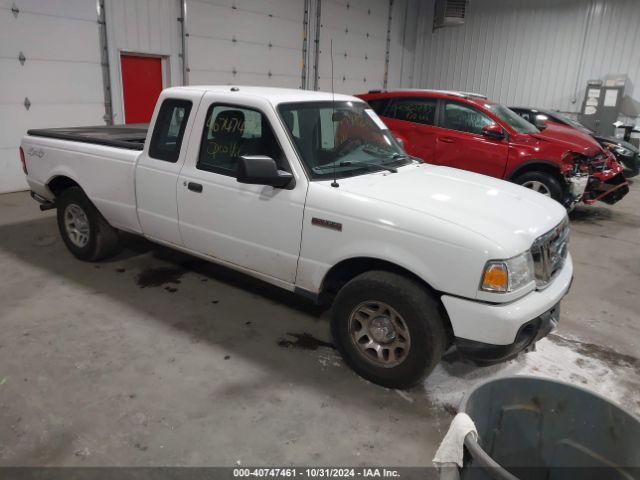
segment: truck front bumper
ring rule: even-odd
[[[572,259],[569,253],[561,271],[549,286],[543,290],[536,290],[515,301],[504,304],[493,304],[445,295],[441,298],[450,320],[453,330],[456,344],[462,353],[474,358],[487,361],[505,359],[526,348],[552,331],[559,319],[560,301],[568,293],[573,277],[573,268]]]

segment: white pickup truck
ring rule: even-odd
[[[570,287],[574,267],[567,249],[569,229],[565,208],[551,199],[511,183],[460,170],[426,164],[408,156],[368,105],[356,97],[309,91],[249,87],[210,86],[170,88],[161,94],[150,125],[32,130],[22,139],[21,156],[33,198],[39,201],[42,209],[56,208],[60,233],[68,249],[81,260],[97,261],[117,251],[120,230],[142,235],[153,241],[241,271],[319,302],[332,303],[332,332],[335,344],[349,364],[363,377],[392,388],[409,387],[431,371],[452,343],[467,356],[486,361],[503,360],[527,348],[554,328],[559,316],[559,303]]]

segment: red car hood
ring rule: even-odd
[[[575,129],[548,122],[547,127],[539,133],[530,135],[538,140],[547,141],[561,142],[569,148],[577,153],[581,153],[586,156],[591,157],[603,152],[602,147],[590,136]]]

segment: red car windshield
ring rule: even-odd
[[[508,125],[514,130],[519,133],[528,134],[539,133],[540,131],[533,125],[508,108],[500,104],[494,103],[485,103],[484,106],[502,121]]]

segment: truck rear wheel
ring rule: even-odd
[[[79,187],[72,187],[63,191],[61,195],[56,199],[58,227],[64,243],[72,254],[79,259],[85,261],[94,261],[102,259],[116,253],[119,246],[119,232],[111,226],[95,207]]]
[[[530,172],[527,172],[519,176],[515,179],[515,183],[538,192],[544,195],[548,196],[561,203],[562,203],[564,195],[562,186],[556,177],[546,172],[534,171]]]
[[[359,375],[373,382],[389,388],[407,388],[415,384],[432,371],[440,360],[447,346],[447,336],[437,303],[420,283],[398,274],[384,271],[370,271],[362,274],[349,281],[338,293],[333,306],[332,319],[332,334],[336,346],[347,362]]]

